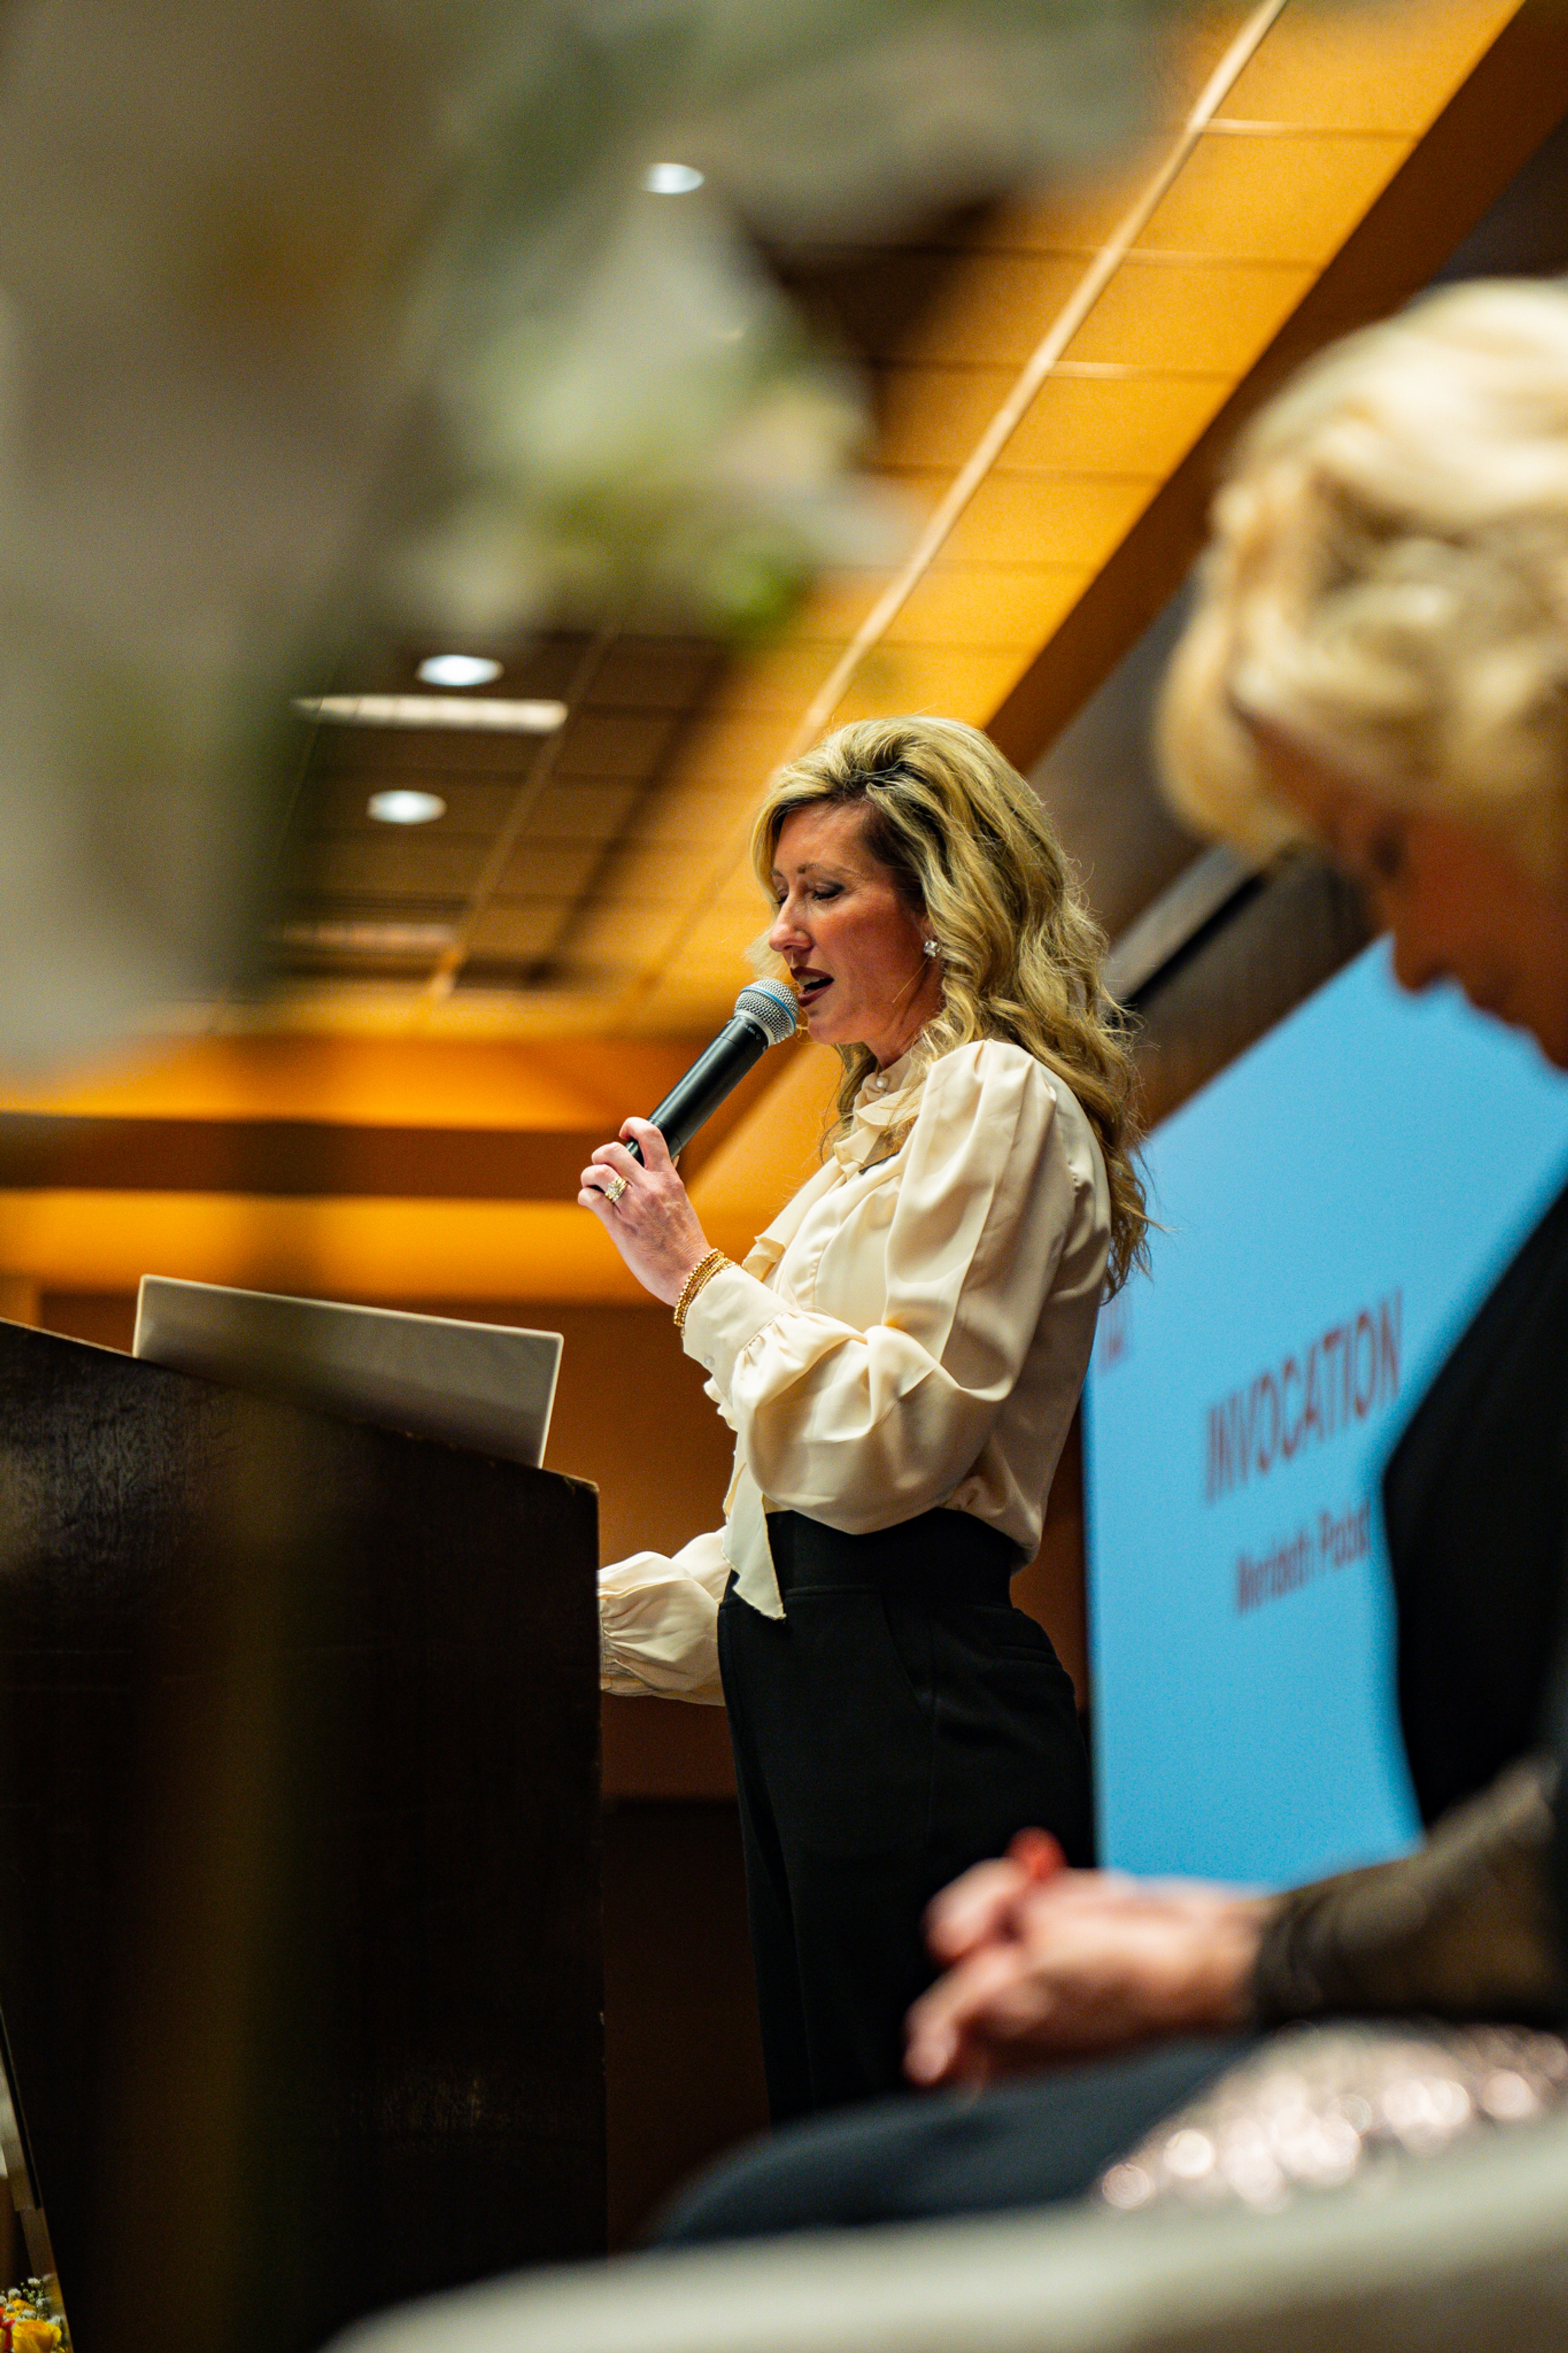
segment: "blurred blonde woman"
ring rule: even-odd
[[[910,2074],[963,2093],[785,2139],[697,2191],[670,2234],[695,2239],[1027,2205],[1076,2194],[1238,2058],[1273,2024],[1341,2015],[1560,2023],[1568,2013],[1568,1843],[1561,1827],[1568,1504],[1568,1187],[1502,1275],[1419,1407],[1384,1472],[1382,1504],[1399,1617],[1399,1701],[1411,1777],[1429,1834],[1416,1853],[1273,1896],[1071,1870],[1037,1837],[966,1874],[931,1907],[931,1946],[947,1969],[910,2018]],[[1345,343],[1308,369],[1246,435],[1215,508],[1215,536],[1165,692],[1161,733],[1173,797],[1199,823],[1258,854],[1310,843],[1362,886],[1411,990],[1447,977],[1568,1071],[1568,288],[1522,282],[1455,288]],[[1482,1102],[1455,1102],[1481,1162],[1510,1148]]]
[[[1084,913],[1037,800],[983,734],[955,722],[919,717],[847,726],[773,779],[755,825],[755,870],[774,911],[767,944],[795,988],[809,1038],[838,1052],[843,1080],[822,1166],[736,1266],[710,1248],[657,1129],[628,1120],[645,1164],[614,1143],[595,1152],[581,1191],[642,1283],[668,1303],[737,1442],[724,1526],[669,1557],[639,1552],[601,1577],[605,1688],[727,1703],[739,1786],[770,2105],[782,2119],[899,2086],[905,2010],[932,1975],[920,1927],[925,1904],[952,1875],[1037,1821],[1083,1862],[1091,1834],[1086,1763],[1070,1683],[1040,1628],[1009,1605],[1009,1578],[1037,1550],[1047,1493],[1089,1357],[1099,1302],[1140,1256],[1144,1214],[1131,1162],[1129,1050],[1098,980],[1101,939]]]

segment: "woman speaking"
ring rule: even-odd
[[[753,862],[775,911],[767,944],[787,971],[811,1039],[838,1050],[844,1075],[823,1165],[737,1267],[710,1247],[658,1131],[642,1120],[596,1152],[580,1190],[643,1286],[667,1303],[737,1442],[724,1526],[669,1557],[640,1552],[601,1575],[605,1687],[727,1704],[737,1778],[770,2105],[780,2121],[899,2085],[905,2011],[931,1977],[920,1920],[935,1890],[1030,1822],[1046,1824],[1073,1859],[1088,1858],[1088,1773],[1069,1681],[1041,1629],[1009,1605],[1009,1579],[1037,1548],[1046,1498],[1089,1360],[1099,1303],[1139,1258],[1145,1219],[1129,1154],[1131,1057],[1097,976],[1100,947],[1036,797],[984,737],[962,723],[923,717],[848,725],[773,779],[754,828]]]

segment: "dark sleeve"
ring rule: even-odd
[[[1549,1864],[1550,1899],[1558,1952],[1563,1957],[1564,1974],[1568,1976],[1568,1547],[1565,1544],[1561,1556],[1553,1662],[1545,1713],[1547,1750],[1555,1767],[1556,1778],[1552,1798],[1553,1824]],[[1561,1430],[1556,1457],[1560,1498],[1568,1493],[1568,1429]],[[1563,2024],[1568,2019],[1568,1992],[1564,1995]]]
[[[1256,2014],[1267,2025],[1324,2014],[1402,2014],[1558,2024],[1568,2009],[1554,1888],[1556,1765],[1547,1757],[1531,1757],[1502,1774],[1484,1793],[1445,1816],[1415,1853],[1313,1883],[1280,1896],[1264,1928],[1253,1984]]]

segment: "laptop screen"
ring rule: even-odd
[[[304,1405],[532,1465],[542,1461],[563,1345],[560,1335],[378,1308],[300,1299],[146,1275],[140,1285],[133,1352],[139,1357],[230,1385],[287,1394]]]

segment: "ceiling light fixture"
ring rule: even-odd
[[[417,677],[431,686],[451,689],[468,689],[489,684],[501,675],[502,664],[493,659],[461,653],[450,653],[429,656],[417,665]]]
[[[303,716],[316,722],[409,728],[435,728],[525,733],[551,733],[562,727],[569,713],[565,703],[554,701],[512,701],[484,697],[366,694],[296,698],[292,707]]]
[[[371,796],[367,804],[367,814],[379,822],[405,826],[426,824],[446,815],[447,802],[433,793],[409,788],[380,790]]]
[[[705,175],[694,167],[676,162],[658,162],[649,166],[644,175],[643,185],[647,192],[668,195],[681,195],[693,192],[704,184]]]
[[[456,936],[452,925],[439,923],[327,919],[292,922],[277,926],[270,935],[277,944],[298,951],[359,956],[388,956],[415,959],[437,955],[452,945]]]

